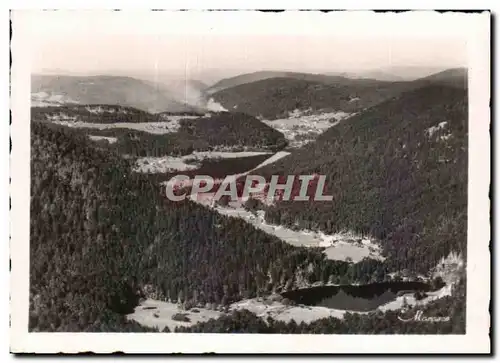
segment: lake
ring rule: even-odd
[[[368,311],[373,310],[382,305],[395,300],[399,293],[412,292],[427,292],[431,289],[429,284],[421,282],[387,282],[385,283],[376,283],[364,285],[320,286],[281,293],[282,296],[298,304],[317,306],[321,306],[335,309],[357,311]]]

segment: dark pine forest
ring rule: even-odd
[[[158,135],[126,129],[100,130],[60,126],[49,121],[45,115],[66,112],[84,122],[111,123],[117,113],[125,116],[118,122],[162,122],[164,116],[126,107],[102,105],[108,109],[103,116],[97,116],[83,107],[73,106],[32,109],[31,138],[30,277],[29,331],[90,332],[138,332],[157,331],[126,320],[151,286],[159,298],[202,306],[209,303],[225,306],[242,299],[265,296],[316,284],[363,284],[392,281],[395,271],[413,277],[426,274],[451,252],[459,253],[466,259],[467,229],[467,170],[468,148],[467,91],[461,87],[438,84],[396,91],[384,83],[379,96],[369,97],[369,108],[329,129],[314,142],[294,151],[291,155],[254,173],[268,177],[272,175],[325,174],[326,180],[325,193],[335,196],[332,203],[297,203],[281,201],[265,209],[268,222],[296,228],[335,233],[347,230],[374,237],[383,247],[384,261],[366,259],[356,262],[327,260],[322,248],[294,247],[238,218],[228,217],[191,201],[171,202],[162,195],[157,177],[133,172],[134,158],[144,156],[185,155],[197,150],[281,150],[287,145],[283,134],[259,121],[252,102],[247,105],[247,113],[217,113],[197,119],[181,121],[178,133]],[[234,312],[213,320],[176,330],[180,332],[200,332],[358,334],[456,334],[465,332],[465,279],[463,275],[451,295],[434,301],[420,309],[430,316],[451,317],[446,323],[402,322],[395,311],[347,314],[343,321],[335,318],[321,319],[310,323],[284,322],[262,319],[247,311]],[[272,105],[263,109],[264,115],[274,118],[297,107],[293,98],[286,97],[287,92],[312,93],[316,90],[320,96],[303,107],[326,103],[330,94],[340,98],[340,105],[345,105],[364,88],[376,93],[377,84],[355,88],[277,79],[267,91],[280,101],[277,112]],[[239,163],[230,159],[214,166],[207,160],[201,167],[203,171],[222,177],[225,167],[241,171],[264,160],[259,156]],[[237,86],[236,92],[222,91],[216,98],[238,102],[245,89],[258,90],[254,98],[260,100],[262,83]],[[117,137],[116,143],[90,141],[89,135]],[[410,316],[419,309],[413,308],[406,312]],[[292,82],[291,91],[284,86]]]

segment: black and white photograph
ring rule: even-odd
[[[239,11],[62,10],[12,10],[11,69],[11,351],[21,353],[93,352],[158,353],[490,353],[490,83],[490,14],[422,11],[396,13],[293,11],[275,12]]]

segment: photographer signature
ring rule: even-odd
[[[432,322],[446,322],[450,320],[450,316],[444,317],[426,317],[424,316],[422,311],[418,310],[413,317],[407,318],[406,319],[399,316],[398,317],[399,320],[405,322],[413,321]]]

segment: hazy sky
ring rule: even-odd
[[[57,69],[60,73],[115,74],[157,73],[193,77],[207,77],[207,73],[219,74],[266,69],[271,70],[290,70],[316,72],[341,72],[405,66],[453,67],[466,65],[467,47],[460,16],[445,16],[431,13],[409,14],[376,14],[368,12],[339,12],[326,14],[313,12],[262,13],[256,12],[171,12],[79,10],[75,11],[22,11],[14,14],[14,27],[26,33],[30,43],[32,71],[36,73]]]

